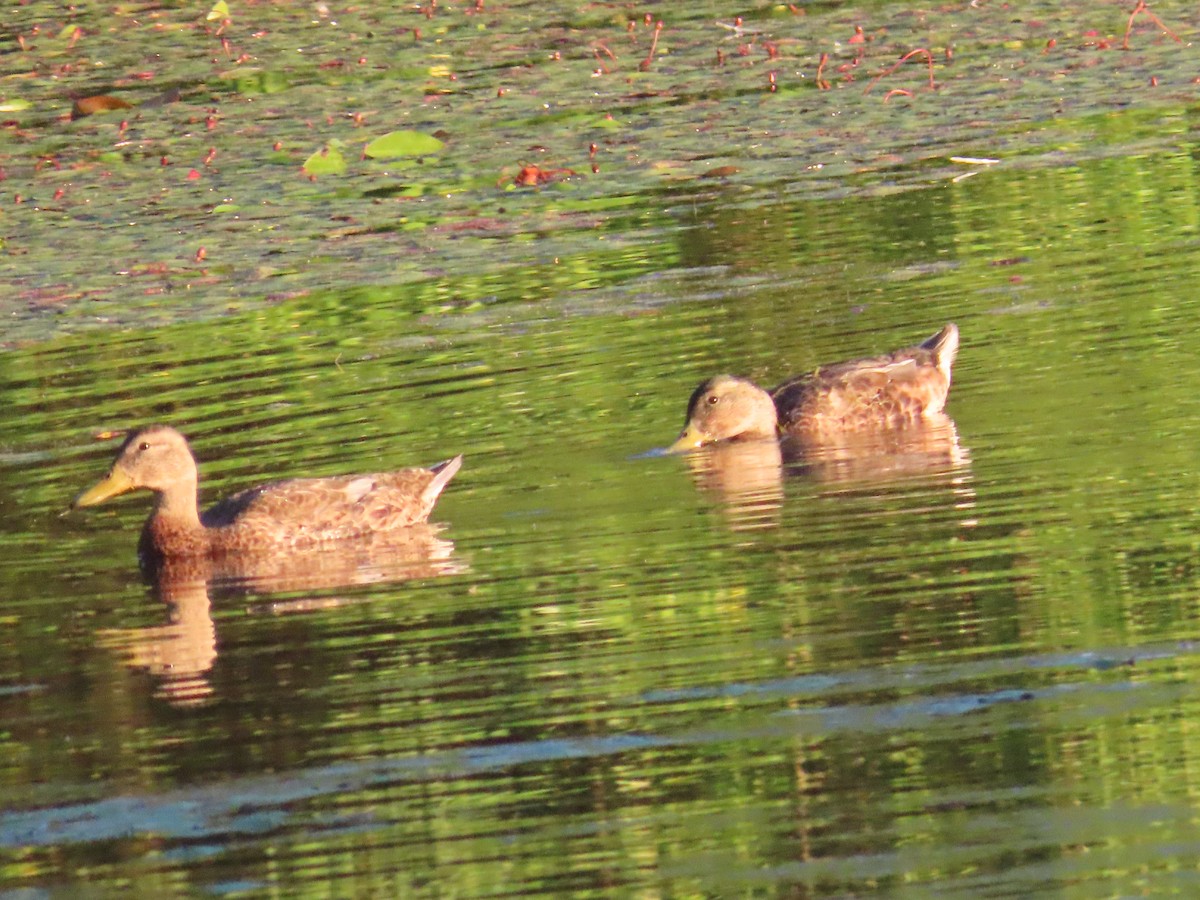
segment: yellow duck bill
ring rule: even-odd
[[[102,480],[76,497],[72,504],[72,508],[86,507],[97,505],[113,497],[132,490],[135,486],[129,476],[120,470],[114,469]]]
[[[700,448],[705,442],[705,436],[696,428],[689,425],[683,431],[675,442],[667,448],[667,453],[677,453],[690,451]]]

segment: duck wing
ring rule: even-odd
[[[785,381],[771,392],[782,431],[794,431],[896,425],[940,412],[944,405],[950,384],[952,366],[958,349],[958,328],[951,323],[922,344],[880,356],[823,366],[814,371]]]
[[[385,473],[281,481],[253,488],[234,495],[210,508],[201,518],[206,527],[218,529],[214,536],[223,549],[232,550],[271,546],[305,546],[408,527],[426,521],[441,492],[461,467],[461,455],[429,469],[413,468]]]

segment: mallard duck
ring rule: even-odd
[[[443,489],[461,467],[462,455],[429,468],[412,468],[386,473],[280,481],[239,492],[200,514],[197,503],[198,471],[186,438],[173,428],[157,425],[130,432],[118,452],[107,477],[75,499],[73,507],[93,506],[132,489],[143,488],[156,492],[157,502],[143,529],[138,551],[146,559],[249,553],[279,553],[406,528],[425,521]]]
[[[959,344],[958,327],[950,322],[942,330],[917,346],[882,356],[821,366],[815,371],[789,379],[768,392],[746,379],[729,375],[719,375],[700,384],[689,399],[686,426],[669,451],[687,451],[718,440],[774,438],[779,434],[814,438],[853,430],[903,426],[941,412],[951,383],[951,371]]]

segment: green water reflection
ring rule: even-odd
[[[212,321],[52,342],[1,356],[8,437],[0,490],[9,509],[5,671],[5,881],[16,886],[130,878],[143,891],[174,884],[316,885],[327,871],[355,872],[355,891],[539,891],[904,892],[1185,889],[1191,879],[1163,847],[1192,840],[1188,780],[1196,532],[1192,410],[1200,369],[1186,341],[1196,312],[1186,289],[1196,263],[1190,155],[1000,174],[877,201],[779,203],[759,211],[775,240],[749,240],[743,218],[713,205],[676,236],[683,260],[703,241],[706,269],[641,280],[616,270],[611,284],[550,301],[529,300],[523,284],[497,285],[494,306],[431,313],[415,293],[329,293]],[[256,593],[217,584],[170,608],[141,586],[133,551],[144,501],[62,520],[60,506],[105,465],[111,449],[91,432],[150,419],[170,419],[195,437],[207,499],[268,477],[377,468],[466,452],[467,465],[437,509],[457,567],[434,577]],[[639,456],[675,436],[692,383],[717,368],[773,377],[826,360],[906,343],[953,316],[966,336],[949,408],[957,423],[956,456],[916,470],[792,468],[750,529],[726,492],[693,477],[685,459]],[[203,689],[138,652],[172,626],[192,627]],[[914,229],[859,257],[856,230],[891,215]],[[1098,217],[1095,204],[1139,172],[1150,189]]]
[[[616,211],[549,215],[534,191],[509,200],[521,226],[407,243],[370,223],[306,269],[281,235],[298,290],[195,288],[121,308],[114,285],[141,284],[103,268],[96,305],[23,312],[0,365],[0,554],[0,710],[0,884],[16,889],[391,895],[1031,895],[1194,894],[1196,886],[1191,710],[1198,573],[1197,357],[1200,185],[1190,106],[1175,104],[1005,128],[1025,152],[968,176],[939,150],[789,188],[737,183],[632,181]],[[97,432],[163,419],[187,431],[199,455],[205,501],[278,476],[376,470],[466,454],[465,467],[437,506],[439,566],[399,571],[368,559],[350,575],[251,584],[210,574],[145,584],[133,555],[147,497],[63,518],[66,502],[104,470],[113,449]],[[769,383],[822,362],[911,344],[953,319],[964,339],[949,405],[954,434],[915,465],[812,460],[732,484],[747,466],[650,455],[679,432],[688,393],[702,377],[728,369]],[[314,89],[327,70],[314,69],[288,89]],[[104,254],[109,234],[78,255]],[[290,186],[308,204],[318,187]]]

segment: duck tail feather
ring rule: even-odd
[[[436,499],[450,481],[457,473],[461,467],[464,457],[460,454],[453,458],[439,463],[429,468],[435,476],[426,487],[423,493],[428,500],[432,501]]]
[[[937,333],[921,344],[922,348],[930,351],[934,356],[937,365],[949,382],[951,376],[951,372],[959,347],[959,328],[952,322],[947,324]]]

